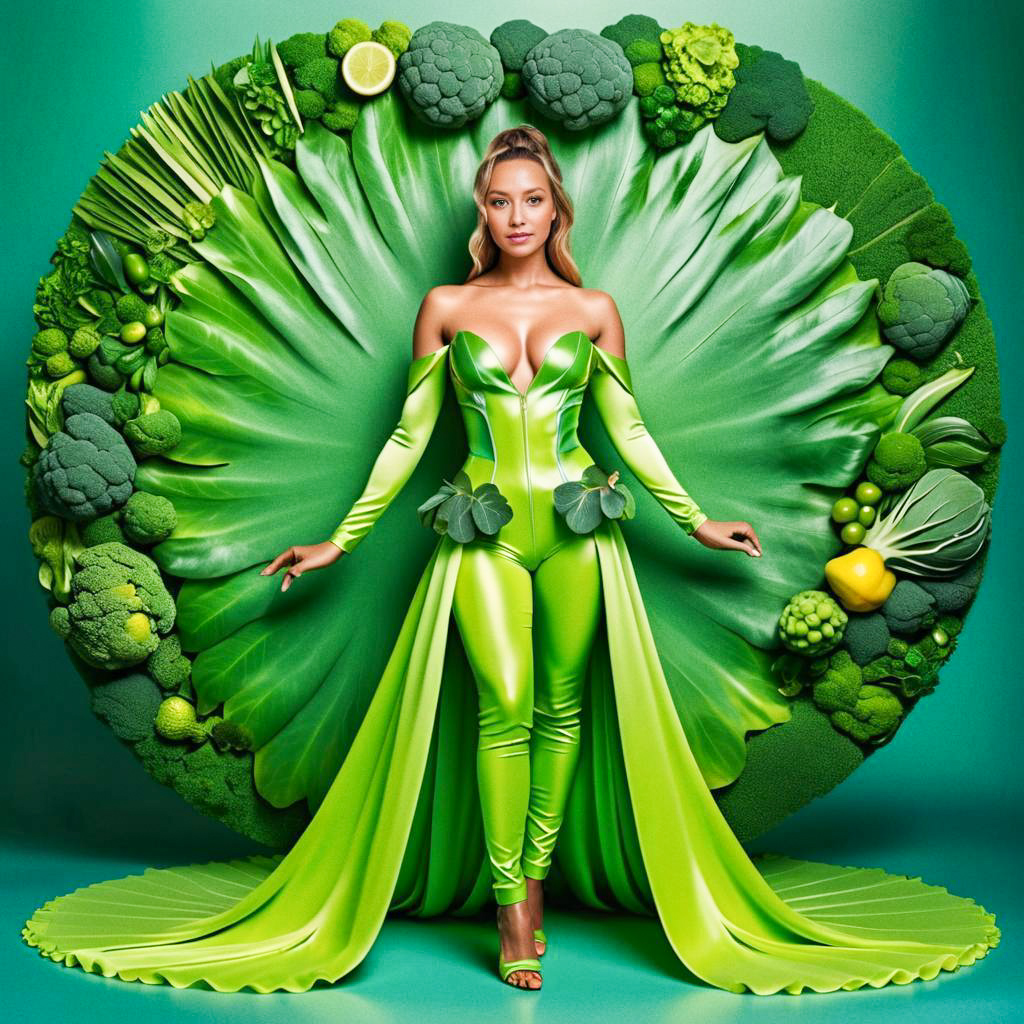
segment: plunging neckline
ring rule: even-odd
[[[518,386],[513,382],[497,352],[485,338],[473,331],[460,329],[453,336],[453,342],[460,334],[473,336],[482,342],[493,356],[498,369],[509,386],[522,398],[526,398],[546,367],[551,352],[566,338],[574,335],[581,334],[591,341],[588,334],[582,330],[578,330],[567,332],[555,340],[547,350],[541,362],[525,392],[520,390]]]

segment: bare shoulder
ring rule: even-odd
[[[584,297],[591,315],[592,322],[598,331],[594,341],[595,345],[621,358],[625,359],[625,336],[623,324],[616,304],[610,293],[597,289],[588,289]]]
[[[444,348],[447,343],[445,339],[445,326],[450,320],[459,300],[458,293],[459,285],[445,285],[434,286],[425,294],[415,321],[413,333],[413,359],[418,358]]]

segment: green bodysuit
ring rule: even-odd
[[[485,339],[463,330],[445,347],[411,362],[402,417],[371,470],[366,488],[330,539],[352,553],[404,484],[426,447],[451,375],[470,450],[464,467],[475,486],[491,479],[509,500],[514,517],[495,535],[460,544],[442,535],[424,567],[382,676],[344,760],[309,824],[286,855],[175,867],[86,887],[38,908],[21,935],[51,959],[122,979],[185,986],[203,982],[220,991],[300,991],[345,976],[367,956],[389,911],[422,915],[475,913],[492,897],[506,904],[525,897],[525,876],[545,877],[554,856],[568,890],[588,906],[656,914],[675,954],[697,978],[732,992],[829,991],[929,979],[984,956],[1000,937],[992,916],[978,905],[914,878],[775,856],[751,860],[718,808],[683,724],[689,710],[674,705],[620,525],[608,518],[586,536],[568,531],[553,506],[552,490],[592,462],[575,437],[580,403],[589,393],[622,460],[686,533],[706,518],[672,474],[639,416],[626,362],[602,350],[578,330],[557,339],[525,394],[520,394]],[[786,717],[770,696],[737,689],[734,695],[760,729]],[[460,637],[477,691],[468,693],[459,670]]]
[[[496,901],[510,903],[526,899],[525,876],[541,879],[547,875],[578,757],[583,681],[601,610],[598,556],[593,535],[573,533],[553,504],[554,487],[579,477],[594,460],[576,436],[581,406],[588,387],[611,438],[629,467],[689,534],[707,518],[677,481],[645,427],[634,399],[626,361],[594,345],[584,331],[567,332],[553,343],[525,394],[512,382],[489,342],[471,331],[460,330],[449,345],[413,361],[402,418],[375,464],[366,488],[330,539],[350,553],[404,486],[422,455],[440,412],[450,371],[470,451],[462,467],[474,486],[493,482],[511,505],[514,516],[492,538],[481,534],[463,549],[452,610],[477,684],[479,698],[477,776]]]

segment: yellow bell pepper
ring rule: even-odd
[[[873,611],[882,605],[889,597],[896,583],[895,573],[885,568],[883,557],[872,548],[862,546],[830,560],[825,565],[826,580],[839,601],[848,611],[861,612]]]

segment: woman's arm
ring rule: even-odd
[[[399,421],[377,457],[363,492],[328,539],[343,551],[350,553],[370,530],[408,480],[423,454],[438,418],[446,389],[448,344],[413,359],[409,367],[406,394]]]
[[[688,535],[692,535],[708,518],[675,477],[658,446],[648,431],[634,397],[630,371],[625,358],[621,320],[611,296],[603,295],[606,304],[602,314],[604,328],[599,339],[603,344],[593,346],[599,360],[591,379],[590,387],[598,412],[617,451],[632,472]]]

